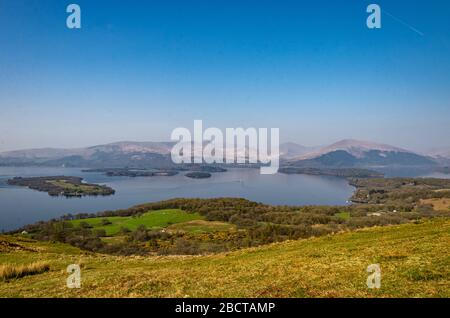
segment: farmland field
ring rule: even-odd
[[[160,229],[173,224],[197,220],[201,220],[202,216],[196,213],[188,213],[178,209],[167,209],[165,210],[161,210],[148,212],[140,216],[120,217],[92,218],[69,221],[75,226],[80,226],[80,222],[85,222],[95,229],[101,229],[105,230],[107,235],[113,235],[118,234],[121,230],[121,228],[125,228],[131,231],[136,230],[140,224],[149,229]],[[106,220],[112,224],[104,225],[101,223]]]

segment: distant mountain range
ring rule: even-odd
[[[434,157],[419,154],[400,148],[388,145],[370,142],[347,139],[338,142],[328,146],[323,147],[289,160],[289,165],[308,167],[367,167],[390,166],[432,166],[438,164],[438,160]]]
[[[110,168],[116,167],[155,168],[167,168],[172,166],[172,162],[170,156],[170,151],[174,143],[170,142],[131,142],[124,141],[109,144],[83,148],[69,149],[55,149],[51,148],[22,150],[6,152],[0,153],[0,165],[32,165],[55,166],[82,167],[95,167],[99,168],[106,167]]]
[[[72,156],[79,156],[85,159],[89,158],[97,153],[125,153],[157,153],[161,154],[168,153],[174,144],[173,142],[136,142],[122,141],[124,142],[119,142],[83,148],[64,149],[52,148],[29,149],[5,152],[0,153],[0,158],[14,158],[26,160],[57,159]]]
[[[169,155],[174,142],[131,142],[125,141],[91,147],[70,149],[57,149],[49,148],[20,150],[0,153],[0,165],[33,165],[56,166],[89,167],[109,167],[164,168],[174,166]],[[283,165],[288,165],[306,167],[367,167],[396,165],[401,166],[429,166],[441,164],[450,161],[450,152],[441,151],[424,155],[393,146],[362,141],[348,139],[323,147],[307,147],[293,143],[285,143],[280,145],[280,155]]]
[[[448,148],[435,148],[430,150],[429,153],[432,157],[439,159],[450,159],[450,147]]]
[[[350,139],[345,139],[325,147],[319,148],[314,151],[307,152],[303,156],[299,156],[298,159],[310,159],[319,157],[323,155],[338,151],[343,151],[357,158],[362,158],[366,156],[368,152],[373,151],[379,151],[385,153],[394,152],[399,153],[404,152],[411,153],[411,152],[400,148],[388,145],[383,144],[379,144],[371,142],[354,140]]]
[[[297,144],[296,143],[288,142],[289,143],[284,143],[280,145],[280,155],[282,158],[289,159],[295,159],[313,152],[317,150],[320,147],[308,147]]]

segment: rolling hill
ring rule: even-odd
[[[0,236],[0,271],[13,267],[30,268],[39,266],[42,270],[34,270],[20,278],[0,280],[0,297],[450,297],[450,221],[447,217],[396,226],[379,227],[321,237],[278,243],[260,247],[207,256],[119,257],[86,252],[65,244],[39,242],[19,237]],[[81,268],[81,289],[68,289],[65,284],[67,276],[66,269],[69,264],[79,264]],[[366,285],[368,274],[366,270],[370,264],[379,264],[381,268],[381,289],[369,289]]]
[[[66,149],[49,148],[33,149],[28,149],[5,152],[0,153],[0,158],[34,159],[55,160],[73,156],[80,157],[84,159],[88,159],[98,153],[113,154],[124,154],[149,153],[166,154],[170,153],[170,150],[174,143],[170,142],[137,142],[123,141],[108,144],[82,148]]]
[[[20,150],[0,153],[0,164],[7,165],[32,165],[55,166],[84,167],[134,167],[138,168],[142,167],[163,168],[169,167],[173,164],[170,158],[170,150],[174,143],[168,142],[117,142],[114,143],[83,148],[71,149],[55,149],[51,148],[41,149]]]
[[[342,140],[342,141],[290,160],[290,164],[294,166],[315,167],[329,167],[338,168],[361,167],[394,166],[432,166],[437,164],[433,158],[422,155],[403,149],[388,145],[373,143],[365,141],[349,140]]]
[[[345,139],[332,144],[328,146],[323,147],[299,157],[296,159],[310,159],[314,158],[319,157],[328,153],[339,151],[344,151],[357,158],[361,158],[365,156],[367,152],[371,151],[390,152],[409,152],[409,151],[396,147],[388,145],[365,141],[361,141],[352,139]]]

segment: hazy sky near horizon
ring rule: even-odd
[[[193,128],[193,119],[202,119],[206,127],[279,127],[282,141],[291,141],[307,145],[322,145],[346,138],[377,141],[415,150],[450,146],[450,2],[442,0],[392,1],[331,0],[307,1],[223,0],[155,1],[73,0],[69,1],[39,0],[0,0],[0,151],[41,147],[80,147],[123,140],[146,141],[169,141],[172,130],[177,127]],[[82,29],[73,31],[66,27],[66,7],[70,2],[79,4],[82,11]],[[377,2],[382,7],[382,29],[368,30],[366,6]]]

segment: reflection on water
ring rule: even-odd
[[[345,179],[322,176],[292,175],[279,174],[273,175],[261,175],[258,169],[231,169],[227,172],[214,174],[208,179],[190,179],[181,174],[170,177],[141,177],[137,178],[121,177],[110,177],[97,173],[83,173],[81,169],[69,168],[14,167],[0,167],[0,230],[9,230],[41,220],[46,220],[69,213],[74,214],[84,212],[94,213],[99,211],[126,208],[141,203],[164,200],[178,197],[198,197],[202,198],[223,197],[241,197],[251,200],[271,204],[302,205],[317,204],[332,205],[344,205],[354,190]],[[45,193],[18,187],[12,187],[6,184],[6,180],[15,176],[55,176],[55,175],[78,176],[82,177],[88,182],[106,184],[117,190],[114,196],[98,197],[68,198],[62,197],[51,197]],[[381,169],[388,177],[399,176],[449,178],[449,174],[435,173],[425,170],[400,168]]]
[[[261,175],[258,169],[231,169],[227,172],[214,174],[210,179],[190,179],[181,174],[170,177],[141,177],[137,178],[121,177],[110,177],[97,173],[83,173],[81,169],[69,168],[13,167],[0,167],[0,230],[9,230],[41,220],[46,220],[69,213],[94,212],[119,209],[142,203],[162,200],[179,197],[198,197],[202,198],[223,197],[241,197],[251,200],[271,204],[301,205],[316,204],[330,205],[335,204],[343,205],[352,194],[353,188],[347,184],[346,180],[334,177],[278,174],[274,175]],[[112,196],[75,198],[51,197],[46,193],[31,190],[24,188],[7,186],[6,180],[15,176],[55,176],[55,175],[78,176],[82,177],[88,182],[106,184],[116,190],[116,194]]]

